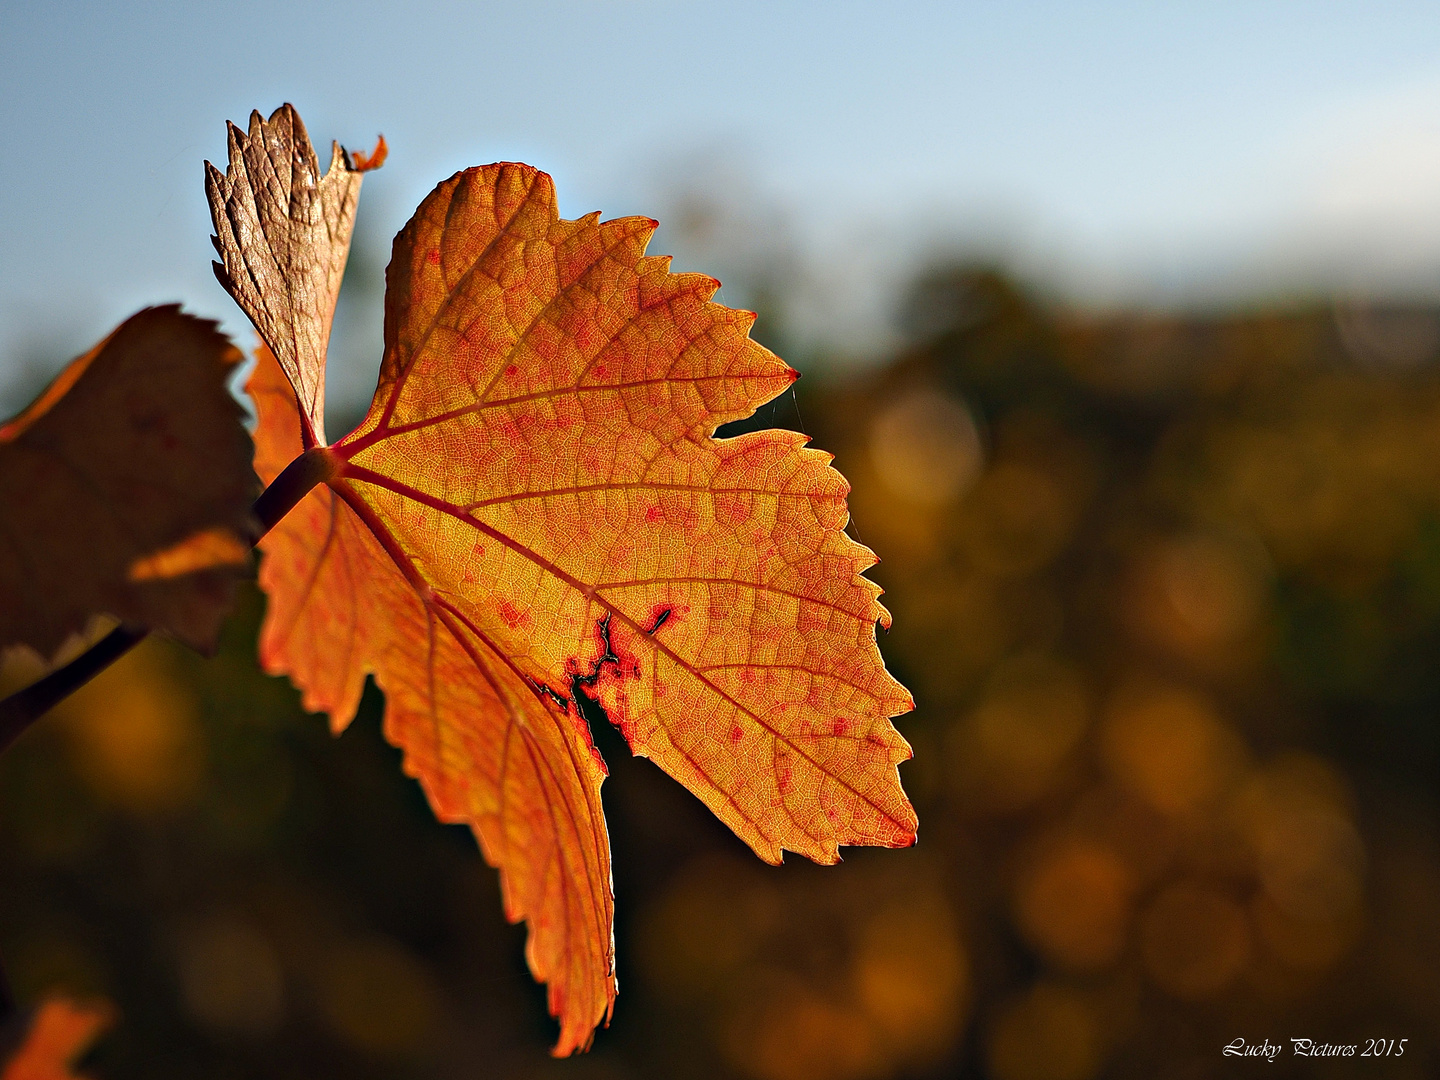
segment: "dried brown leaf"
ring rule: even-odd
[[[25,644],[48,658],[97,613],[168,632],[200,650],[212,650],[237,577],[248,567],[249,508],[258,486],[250,464],[251,444],[241,423],[241,411],[225,385],[241,355],[213,325],[170,306],[140,311],[84,356],[74,360],[30,407],[0,428],[0,649]]]
[[[252,111],[247,133],[229,124],[228,170],[224,174],[206,161],[206,188],[216,232],[212,240],[223,262],[213,264],[217,277],[250,319],[279,362],[300,402],[306,447],[324,443],[324,364],[333,315],[347,260],[363,171],[384,161],[384,142],[357,167],[338,143],[333,143],[329,169],[321,178],[317,158],[300,117],[288,102],[266,119]]]

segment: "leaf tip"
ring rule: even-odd
[[[353,165],[353,171],[361,173],[377,169],[384,165],[388,157],[388,145],[383,134],[379,134],[375,147],[369,154],[359,151],[350,152]]]

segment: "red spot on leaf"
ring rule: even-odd
[[[741,741],[743,734],[742,729],[737,725],[732,727],[729,733],[729,740],[732,744]]]
[[[776,762],[776,778],[777,788],[782,796],[788,794],[793,788],[792,768],[788,761],[781,760]]]
[[[427,254],[427,259],[430,264],[438,266],[441,261],[441,256],[438,248],[431,248]]]
[[[529,627],[532,621],[528,613],[519,608],[508,600],[501,603],[499,607],[499,613],[501,617],[510,628]]]
[[[653,635],[663,628],[681,620],[689,610],[688,605],[676,605],[672,603],[659,603],[652,605],[648,625],[648,633]]]

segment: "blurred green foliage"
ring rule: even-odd
[[[1405,1056],[1325,1071],[1285,1054],[1267,1075],[1430,1076],[1440,1064],[1440,785],[1440,314],[1420,309],[1321,305],[1201,316],[1079,315],[1045,306],[996,270],[949,266],[919,280],[904,311],[909,347],[851,382],[802,380],[799,400],[762,408],[755,423],[799,417],[853,483],[853,531],[885,558],[874,571],[896,619],[881,648],[920,705],[898,723],[917,751],[901,773],[921,812],[921,844],[909,851],[852,851],[838,868],[761,865],[692,798],[602,726],[595,736],[613,771],[604,793],[614,847],[621,991],[615,1020],[586,1058],[552,1063],[542,992],[524,972],[522,931],[503,922],[496,880],[463,830],[438,825],[378,731],[382,699],[371,689],[356,723],[336,740],[253,660],[262,598],[248,593],[214,661],[152,641],[38,725],[0,762],[0,953],[23,1000],[57,987],[113,999],[122,1018],[88,1062],[95,1077],[728,1077],[785,1080],[976,1076],[1007,1080],[1229,1076],[1229,1041],[1409,1039]]]

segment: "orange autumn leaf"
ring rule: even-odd
[[[105,1004],[75,1002],[62,997],[49,997],[36,1009],[23,1038],[0,1072],[0,1080],[81,1080],[72,1070],[74,1063],[83,1056],[98,1035],[113,1022],[113,1010]]]
[[[557,1055],[585,1047],[615,999],[609,848],[598,792],[606,770],[591,740],[582,699],[599,704],[631,745],[695,793],[762,858],[778,864],[785,849],[831,864],[844,844],[910,845],[916,821],[896,768],[911,752],[888,719],[913,707],[909,695],[882,667],[874,624],[889,622],[874,584],[860,576],[875,557],[845,535],[847,483],[801,435],[773,430],[716,440],[712,432],[790,387],[795,373],[747,336],[754,315],[713,304],[714,279],[669,273],[669,259],[643,255],[656,223],[644,218],[559,220],[551,178],[525,165],[503,164],[464,171],[437,187],[397,238],[387,278],[385,349],[377,394],[361,426],[322,454],[330,474],[265,539],[260,581],[271,600],[260,643],[263,666],[298,683],[308,709],[327,712],[336,731],[350,722],[368,672],[387,695],[385,730],[443,821],[469,823],[501,877],[507,915],[530,922],[527,958],[561,1024]],[[264,352],[250,385],[259,412],[256,469],[269,482],[302,450],[302,420],[276,361]]]
[[[168,632],[204,652],[213,648],[237,578],[249,568],[250,505],[256,490],[249,442],[227,382],[242,356],[211,323],[186,315],[174,306],[148,309],[134,315],[88,353],[72,362],[31,406],[0,429],[0,648],[24,644],[48,658],[97,613]]]

